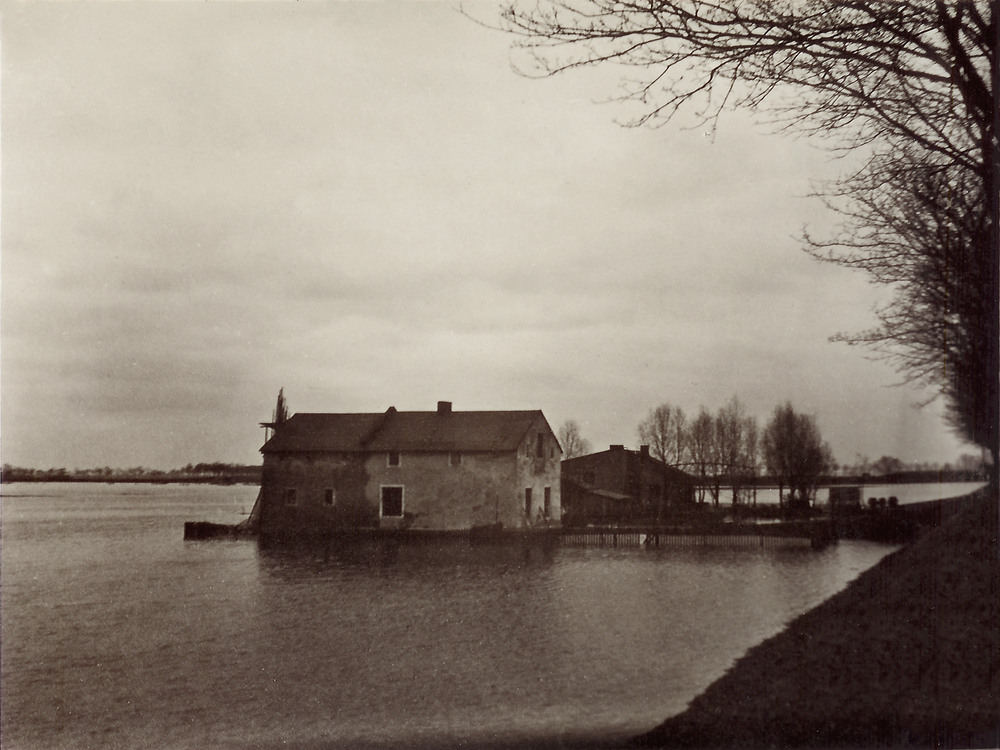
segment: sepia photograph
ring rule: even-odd
[[[997,452],[1000,393],[1000,0],[0,0],[0,745],[6,750],[467,750],[678,748],[1000,748],[1000,574]]]

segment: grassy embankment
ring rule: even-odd
[[[752,649],[684,711],[636,740],[637,744],[655,747],[1000,747],[1000,596],[997,537],[998,497],[995,489],[985,488],[978,503],[862,574],[843,591],[792,622],[784,631]]]

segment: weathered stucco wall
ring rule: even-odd
[[[555,436],[544,419],[538,419],[531,427],[517,451],[517,464],[516,483],[520,509],[520,524],[514,528],[535,528],[559,525],[561,521],[560,478],[561,451]],[[527,495],[527,489],[531,489],[530,510]],[[548,494],[548,512],[546,515],[546,490]]]
[[[370,455],[365,464],[369,480],[365,491],[366,501],[374,508],[381,527],[444,530],[468,530],[474,527],[502,523],[504,528],[516,528],[516,502],[512,492],[515,476],[515,458],[513,453],[461,453],[453,465],[453,454],[445,452],[404,452],[399,455],[399,466],[390,466],[386,453]],[[385,516],[382,512],[382,487],[403,487],[402,516]]]
[[[261,532],[273,536],[313,536],[354,527],[372,527],[462,531],[501,523],[504,530],[519,530],[559,525],[561,517],[560,484],[561,449],[543,417],[533,423],[516,452],[401,452],[391,463],[388,453],[313,453],[265,454],[262,479]],[[394,488],[392,497],[383,496],[383,488]],[[530,509],[526,500],[527,489],[531,492]]]
[[[320,535],[326,532],[352,527],[377,525],[377,510],[365,499],[365,488],[368,481],[363,460],[352,454],[308,454],[304,455],[264,455],[262,483],[261,529],[263,533],[279,536]],[[288,493],[291,489],[295,492],[294,501],[290,503]],[[328,501],[327,491],[332,491],[332,503]]]

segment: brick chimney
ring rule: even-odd
[[[649,456],[649,452],[650,446],[648,445],[641,445],[640,448],[640,454],[643,456]]]
[[[437,411],[438,415],[449,414],[452,412],[452,402],[448,401],[437,401]]]
[[[620,444],[614,444],[610,445],[610,450],[613,451],[620,451],[624,450],[624,445]]]

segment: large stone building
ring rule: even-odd
[[[694,501],[695,480],[683,471],[669,466],[650,455],[648,446],[641,446],[639,451],[630,450],[621,445],[611,445],[609,450],[565,460],[562,464],[562,500],[565,524],[570,525],[655,521],[672,509],[690,506]]]
[[[328,414],[304,412],[268,425],[275,431],[262,448],[263,468],[258,527],[264,536],[316,536],[354,528],[466,531],[481,528],[527,530],[560,524],[560,445],[541,411],[452,411],[451,402],[439,402],[436,412],[401,412],[392,407],[383,413]]]

